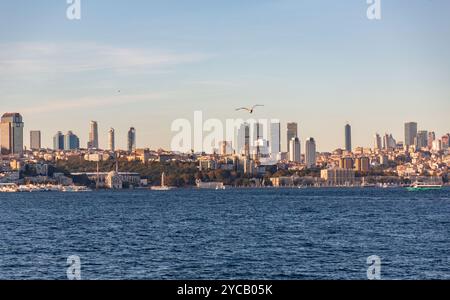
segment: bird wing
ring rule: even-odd
[[[256,104],[258,105],[254,105],[253,108],[253,109],[257,107],[264,107],[264,105]]]
[[[249,111],[251,110],[245,107],[240,107],[242,108],[237,108],[236,111],[245,110]]]

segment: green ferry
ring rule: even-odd
[[[421,191],[434,190],[438,190],[442,189],[442,185],[436,184],[432,184],[418,183],[418,182],[411,185],[411,186],[406,189],[409,191]]]

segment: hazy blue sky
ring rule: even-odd
[[[244,117],[243,113],[235,113],[234,107],[257,103],[266,104],[256,116],[299,122],[302,143],[310,136],[315,138],[321,151],[343,147],[344,125],[347,120],[353,125],[354,145],[372,146],[374,133],[393,133],[398,140],[403,140],[403,122],[411,120],[419,122],[419,129],[435,130],[439,136],[450,131],[450,0],[382,0],[382,21],[368,21],[366,0],[190,0],[132,1],[82,0],[82,18],[79,22],[66,20],[67,0],[12,1],[0,0],[0,111],[18,111],[24,115],[27,140],[30,129],[42,129],[44,146],[51,146],[53,134],[58,130],[72,130],[80,136],[82,145],[86,145],[90,119],[99,121],[101,147],[106,145],[109,126],[116,129],[118,146],[125,148],[126,132],[131,125],[137,128],[138,147],[168,147],[172,136],[170,125],[175,118],[192,118],[194,110],[202,109],[206,118],[227,118]],[[283,124],[283,149],[285,132]]]

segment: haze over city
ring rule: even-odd
[[[133,5],[106,1],[82,1],[82,20],[71,22],[65,18],[66,1],[41,1],[39,5],[31,5],[26,0],[0,3],[0,68],[1,112],[21,112],[25,121],[25,132],[41,129],[43,146],[51,148],[55,131],[75,131],[84,146],[88,139],[90,119],[98,121],[100,148],[107,148],[109,127],[115,127],[117,148],[125,149],[127,132],[131,126],[136,127],[138,147],[168,148],[173,134],[170,130],[171,121],[180,118],[192,119],[194,110],[202,110],[206,118],[246,118],[242,112],[235,112],[235,108],[260,103],[266,106],[257,111],[255,118],[277,118],[282,120],[283,136],[287,122],[297,122],[302,143],[311,136],[316,139],[319,152],[343,147],[343,128],[346,122],[352,124],[353,146],[372,146],[374,134],[392,133],[397,140],[403,140],[405,121],[418,121],[419,129],[435,131],[438,137],[448,132],[450,65],[450,21],[446,16],[450,3],[443,1],[387,1],[383,3],[383,19],[379,22],[369,22],[365,16],[366,1],[228,1],[224,2],[192,1],[188,3],[152,1],[133,1]],[[25,134],[24,144],[29,145],[29,135]]]

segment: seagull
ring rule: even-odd
[[[245,110],[249,112],[250,114],[254,114],[253,113],[256,107],[262,107],[265,105],[261,105],[257,104],[250,108],[243,107],[235,109],[237,110],[235,111]]]

